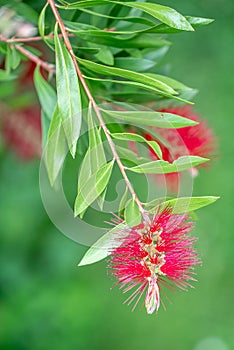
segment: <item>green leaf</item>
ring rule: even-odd
[[[150,77],[149,77],[144,74],[126,70],[122,69],[103,65],[83,59],[77,58],[80,63],[84,66],[93,71],[100,74],[107,75],[119,76],[128,79],[142,83],[146,85],[153,86],[153,87],[169,94],[177,94],[176,91],[166,84],[157,79]]]
[[[102,109],[103,113],[115,118],[122,120],[131,124],[135,124],[143,125],[154,126],[162,128],[182,128],[186,126],[191,126],[199,124],[192,120],[170,113],[166,113],[150,111],[122,111],[104,110]]]
[[[150,208],[150,212],[154,212],[158,207],[162,208],[166,206],[171,206],[169,207],[173,208],[173,213],[180,214],[186,213],[192,211],[194,211],[211,204],[218,200],[221,197],[207,196],[203,196],[201,197],[184,197],[167,200],[166,202],[158,204],[157,206],[151,209]]]
[[[100,134],[93,122],[91,104],[89,104],[88,113],[88,130],[89,142],[89,146],[82,162],[80,169],[78,180],[78,189],[83,187],[87,181],[87,179],[105,164],[106,164],[106,160],[105,153],[103,148],[102,141]]]
[[[168,98],[172,98],[180,102],[189,104],[193,104],[192,102],[173,95],[174,96],[165,93],[153,87],[154,86],[144,85],[144,84],[131,81],[123,80],[117,80],[109,79],[97,78],[91,77],[84,75],[85,78],[89,80],[99,81],[103,83],[112,83],[124,85],[128,86],[132,86],[136,88],[147,90],[151,91]],[[127,93],[132,94],[135,96],[139,94],[144,94],[138,90],[130,90],[128,93],[125,89],[124,91],[112,91],[112,95],[116,95],[121,94],[125,97]],[[152,95],[153,94],[149,94],[150,98],[151,102],[153,97]],[[189,89],[191,90],[186,90],[192,92],[196,90],[192,89]]]
[[[7,47],[5,62],[5,70],[6,74],[10,74],[11,72],[11,49],[9,45]]]
[[[176,172],[180,172],[196,166],[206,162],[209,161],[207,160],[209,159],[196,156],[181,156],[172,163],[162,160],[154,161],[135,166],[127,169],[137,173],[150,174],[164,174]]]
[[[70,151],[74,158],[76,151],[76,147],[77,141],[79,137],[81,125],[81,101],[80,90],[78,81],[77,74],[73,61],[68,51],[63,42],[60,42],[57,31],[57,25],[54,32],[54,37],[56,57],[56,78],[58,101],[58,106],[61,117],[63,121],[63,125],[68,143]]]
[[[212,23],[214,20],[212,19],[195,17],[187,16],[185,16],[186,20],[190,23],[193,28],[194,28]],[[160,24],[152,29],[153,32],[156,33],[164,33],[162,34],[171,33],[178,33],[182,31],[182,30],[170,27],[165,24]]]
[[[104,5],[110,3],[119,4],[123,6],[128,6],[132,8],[138,9],[145,13],[146,13],[171,27],[182,30],[189,31],[193,31],[193,27],[190,24],[186,19],[186,18],[173,9],[169,7],[164,6],[152,3],[138,2],[130,2],[108,1],[97,1],[88,0],[84,1],[75,2],[66,6],[66,8],[70,8],[72,9],[77,8],[81,8],[79,9],[95,6],[99,6]]]
[[[38,30],[40,35],[44,40],[45,34],[45,13],[48,6],[48,3],[46,3],[41,12],[38,19]]]
[[[45,154],[46,165],[51,185],[53,185],[63,164],[67,154],[67,150],[66,137],[62,126],[62,122],[59,110],[57,104],[56,106],[51,121],[50,127],[48,133],[48,141],[46,149]]]
[[[175,10],[169,7],[163,6],[158,4],[142,2],[125,2],[124,4],[125,6],[129,6],[133,8],[136,8],[148,14],[171,27],[174,28],[187,31],[193,31],[194,29],[186,19],[186,18],[179,13]]]
[[[128,202],[125,209],[124,214],[125,219],[126,223],[129,227],[135,226],[141,223],[142,218],[141,215],[139,208],[135,200],[133,198],[128,201]]]
[[[21,57],[19,53],[15,48],[16,47],[12,46],[8,45],[7,48],[6,61],[5,66],[6,64],[6,70],[9,74],[12,68],[14,70],[19,66],[21,59]]]
[[[88,119],[89,147],[90,167],[91,174],[95,173],[98,169],[106,163],[105,151],[104,150],[100,132],[102,131],[100,129],[99,131],[95,125],[94,126],[92,114],[91,105],[89,107],[88,115]]]
[[[45,36],[45,20],[46,10],[49,4],[47,3],[46,3],[41,12],[38,19],[38,30],[40,35],[46,44],[54,51],[54,48],[53,45],[49,42],[53,41],[51,39],[47,39]]]
[[[147,30],[142,30],[118,31],[113,32],[100,29],[92,25],[87,24],[83,23],[77,23],[68,21],[64,21],[65,26],[68,31],[73,33],[80,38],[87,42],[91,42],[95,43],[99,45],[106,45],[110,47],[123,48],[129,49],[132,48],[150,48],[154,49],[158,47],[163,47],[167,46],[171,44],[170,42],[157,36],[157,34],[151,34],[143,33]]]
[[[87,180],[84,185],[80,188],[78,188],[78,194],[76,198],[74,211],[76,216],[83,212],[105,189],[108,185],[112,170],[114,163],[113,159],[111,162],[105,164],[92,175],[91,177],[87,178]]]
[[[99,32],[95,31],[91,32],[84,31],[86,32],[75,32],[74,34],[84,40],[89,42],[105,45],[116,48],[140,48],[138,49],[147,48],[153,48],[167,46],[171,44],[170,42],[157,36],[158,35],[150,34],[133,35],[129,38],[125,37],[125,38],[111,34],[110,32],[99,31]]]
[[[106,163],[106,158],[102,140],[101,135],[101,129],[98,130],[96,126],[94,126],[92,114],[91,104],[89,107],[88,117],[89,139],[89,155],[90,171],[90,175],[95,173],[98,169]],[[97,198],[97,202],[101,210],[103,209],[104,201],[106,192],[105,191]]]
[[[122,244],[123,240],[128,234],[128,228],[123,224],[119,224],[114,228],[103,235],[100,239],[96,241],[94,245],[89,248],[80,262],[78,266],[82,266],[94,263],[104,259],[105,258],[110,255],[113,249],[118,247]]]
[[[111,134],[111,136],[116,139],[123,140],[139,142],[143,142],[148,144],[150,146],[160,159],[162,158],[162,153],[161,149],[159,145],[156,141],[149,141],[144,138],[144,137],[137,134],[131,133],[115,133]]]
[[[186,16],[186,18],[193,27],[201,26],[210,24],[210,23],[214,22],[214,19],[198,17]]]
[[[78,189],[83,188],[84,185],[86,184],[87,180],[91,175],[91,164],[90,159],[91,161],[91,157],[90,155],[91,151],[90,147],[89,147],[84,157],[79,171],[78,182]],[[87,209],[86,207],[80,214],[80,218],[82,219]]]
[[[34,82],[38,97],[43,110],[50,120],[52,116],[54,111],[57,100],[57,98],[56,94],[54,90],[51,86],[42,76],[40,72],[40,68],[38,65],[34,71]]]

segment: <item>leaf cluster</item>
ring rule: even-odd
[[[211,23],[211,19],[186,16],[169,7],[150,2],[104,0],[100,1],[92,0],[70,2],[59,0],[56,6],[61,21],[56,20],[49,1],[42,9],[38,4],[14,1],[10,4],[0,0],[1,5],[14,10],[16,14],[36,27],[42,43],[39,47],[39,51],[19,39],[1,37],[0,53],[4,61],[4,69],[0,69],[0,80],[6,82],[14,80],[21,71],[21,62],[27,59],[33,59],[37,64],[34,73],[34,83],[41,106],[41,114],[43,138],[43,152],[51,185],[54,184],[69,152],[73,158],[78,157],[83,160],[77,172],[77,192],[74,204],[74,214],[83,217],[90,206],[95,202],[102,211],[109,186],[113,180],[115,169],[119,168],[125,182],[125,189],[119,204],[119,214],[124,216],[125,222],[130,226],[137,224],[142,220],[142,210],[155,210],[161,202],[143,203],[139,206],[138,192],[128,179],[135,174],[164,174],[185,171],[209,160],[201,157],[186,155],[180,157],[171,163],[162,159],[161,140],[156,136],[154,141],[148,141],[140,131],[148,127],[172,129],[196,125],[194,121],[175,114],[159,112],[148,107],[148,101],[162,107],[190,103],[197,91],[168,76],[163,60],[171,44],[167,34],[177,34],[183,32],[193,32],[196,28]],[[168,203],[179,213],[192,211],[216,201],[216,197],[193,197],[189,198],[170,199]],[[159,160],[152,161],[147,153],[143,156],[128,148],[130,143],[140,144],[154,151]],[[81,264],[94,262],[108,255],[105,249],[98,255],[99,242],[85,257]],[[40,49],[42,45],[51,58],[52,62],[43,64]],[[49,71],[47,80],[41,69]],[[109,237],[109,232],[102,242]],[[133,126],[135,131],[130,131]]]

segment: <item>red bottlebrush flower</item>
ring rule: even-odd
[[[198,125],[176,129],[169,129],[157,128],[157,132],[166,142],[170,146],[166,146],[161,142],[157,141],[160,145],[162,152],[162,158],[167,161],[172,162],[177,158],[184,155],[190,155],[208,158],[215,152],[215,138],[212,130],[207,126],[207,122],[200,119],[199,115],[194,113],[190,106],[182,106],[182,107],[163,109],[160,112],[176,114],[189,119],[199,122]],[[176,192],[179,182],[179,173],[165,174],[165,178],[170,189]],[[148,140],[154,140],[153,136],[149,134],[144,134],[145,138]],[[150,149],[151,156],[154,160],[158,158],[154,151]],[[192,175],[196,175],[198,170],[194,168],[191,171]]]
[[[187,215],[183,215],[173,214],[171,207],[167,207],[162,210],[158,210],[149,223],[134,227],[129,229],[129,234],[124,238],[122,243],[112,251],[110,263],[110,268],[113,275],[118,279],[117,283],[125,293],[132,290],[132,293],[125,302],[130,304],[135,300],[134,309],[142,296],[145,295],[144,303],[148,314],[151,314],[156,311],[157,312],[160,305],[160,294],[162,286],[170,286],[170,282],[182,289],[186,290],[190,285],[189,281],[195,279],[191,276],[194,274],[194,266],[200,263],[193,246],[197,239],[188,236],[193,227],[193,223],[189,221]]]
[[[37,106],[33,106],[19,110],[13,110],[5,109],[3,115],[1,122],[1,131],[2,137],[7,147],[11,149],[16,153],[19,158],[26,161],[34,158],[38,158],[41,154],[41,130],[40,111]]]

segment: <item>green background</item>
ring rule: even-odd
[[[216,204],[200,211],[195,233],[199,238],[198,249],[203,261],[203,267],[198,269],[198,282],[195,289],[188,292],[179,292],[171,296],[172,304],[167,304],[166,312],[161,308],[158,315],[147,316],[144,309],[138,308],[133,314],[130,308],[122,304],[124,297],[117,288],[111,290],[113,282],[106,274],[106,262],[80,268],[76,266],[85,249],[62,235],[53,225],[48,218],[41,202],[38,181],[38,162],[28,163],[21,163],[11,155],[2,152],[0,162],[0,267],[0,349],[8,350],[13,349],[47,350],[84,349],[121,349],[136,350],[140,349],[185,350],[223,350],[234,349],[234,308],[233,297],[234,293],[233,222],[233,141],[234,45],[234,2],[230,0],[169,0],[160,2],[175,8],[184,14],[214,18],[216,22],[195,32],[171,36],[173,45],[164,61],[172,64],[171,75],[190,86],[198,88],[200,92],[196,99],[196,110],[208,120],[219,140],[219,149],[218,156],[210,170],[201,172],[195,183],[194,195],[221,195],[221,199]]]

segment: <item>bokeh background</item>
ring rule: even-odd
[[[167,312],[161,308],[157,316],[147,316],[144,310],[138,308],[133,314],[130,308],[122,304],[124,297],[117,288],[111,290],[113,282],[106,274],[106,262],[80,268],[76,266],[86,248],[74,243],[59,232],[50,221],[43,207],[39,191],[38,176],[39,161],[22,162],[12,153],[6,152],[2,145],[0,155],[0,344],[0,349],[9,350],[41,350],[90,349],[95,350],[114,349],[211,350],[234,350],[234,292],[233,195],[234,191],[233,172],[233,145],[234,43],[234,2],[230,0],[161,0],[160,3],[171,6],[188,15],[210,17],[215,19],[215,23],[194,32],[171,36],[173,44],[165,60],[172,65],[171,75],[190,86],[198,88],[200,92],[195,99],[197,111],[206,118],[214,129],[219,141],[219,151],[218,158],[207,172],[203,171],[195,181],[194,195],[219,195],[223,197],[217,203],[198,212],[199,218],[195,233],[199,238],[198,249],[203,261],[203,267],[198,269],[198,282],[195,289],[185,292],[178,292],[171,297],[173,304],[167,304]]]

